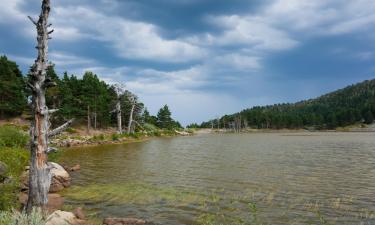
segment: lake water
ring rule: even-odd
[[[157,138],[144,142],[119,145],[89,147],[67,150],[62,161],[69,165],[80,163],[82,170],[73,174],[73,186],[63,193],[68,204],[84,206],[91,213],[95,213],[101,218],[110,216],[144,218],[152,224],[311,224],[375,224],[375,133],[256,133],[252,134],[203,134],[189,137]]]

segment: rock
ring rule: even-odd
[[[62,197],[58,194],[48,194],[48,201],[47,208],[49,212],[54,212],[54,211],[59,209],[62,208],[62,207],[64,203],[64,198]],[[27,204],[28,196],[26,193],[20,193],[18,197],[18,199],[22,206],[24,206]]]
[[[74,208],[73,213],[78,219],[85,220],[85,215],[81,207],[79,207],[75,209]]]
[[[21,191],[23,191],[24,192],[28,190],[29,182],[28,184],[29,178],[29,172],[27,171],[25,171],[21,174],[20,179],[21,187]]]
[[[79,164],[78,164],[74,166],[69,170],[73,172],[76,171],[80,170],[81,168]]]
[[[71,179],[69,174],[63,167],[56,163],[52,162],[50,162],[52,177],[50,189],[49,193],[55,193],[60,191],[67,187],[69,187],[71,183]],[[29,171],[27,169],[21,176],[21,190],[24,191],[28,190]]]
[[[64,199],[61,195],[57,194],[48,194],[48,202],[47,207],[49,212],[52,212],[56,210],[61,209],[64,204]]]
[[[0,161],[0,180],[3,180],[1,179],[6,177],[7,170],[8,172],[7,166],[6,164]]]
[[[76,217],[73,213],[64,211],[57,210],[50,215],[48,217],[46,221],[45,225],[80,225],[84,224],[85,221],[80,220],[76,218]]]
[[[146,223],[146,221],[140,219],[130,218],[107,218],[103,220],[103,225],[145,225]]]
[[[60,191],[65,188],[70,186],[71,179],[69,174],[68,173],[63,167],[56,163],[50,162],[50,164],[53,168],[51,170],[52,175],[52,179],[50,189],[50,193],[54,193]]]

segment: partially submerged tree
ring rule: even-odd
[[[33,207],[40,207],[45,210],[48,200],[48,194],[51,182],[51,168],[48,162],[48,158],[47,154],[49,150],[48,145],[48,138],[59,133],[69,126],[73,121],[73,119],[52,131],[49,131],[49,115],[52,113],[58,111],[55,109],[49,110],[46,104],[46,98],[45,94],[47,89],[56,85],[52,80],[46,77],[46,73],[48,65],[48,41],[53,30],[48,31],[48,28],[52,25],[48,23],[48,19],[50,11],[50,0],[43,0],[41,13],[37,22],[30,17],[29,18],[37,28],[37,40],[38,44],[36,48],[38,51],[38,55],[31,69],[30,79],[28,85],[31,90],[32,96],[32,102],[31,106],[33,119],[31,123],[30,133],[31,139],[30,145],[31,151],[31,158],[29,176],[29,187],[28,200],[26,210],[30,213]]]

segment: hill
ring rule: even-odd
[[[237,129],[246,127],[257,128],[284,129],[282,128],[295,129],[303,128],[314,129],[330,129],[352,125],[358,123],[364,123],[369,124],[374,121],[375,109],[375,79],[373,80],[367,80],[357,84],[349,86],[313,99],[302,101],[295,103],[288,103],[265,106],[256,106],[231,115],[226,115],[218,119],[202,123],[200,127],[205,128],[216,127]]]

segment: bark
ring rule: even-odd
[[[117,122],[118,133],[121,134],[122,134],[122,120],[121,103],[119,98],[116,105]]]
[[[130,111],[129,121],[128,125],[127,132],[129,135],[132,131],[133,117],[133,116],[135,105],[136,104],[132,104],[131,113]]]
[[[87,133],[90,134],[91,123],[90,112],[90,106],[87,106]]]
[[[95,111],[94,116],[94,128],[96,131],[97,127],[97,114]]]
[[[40,207],[45,210],[48,200],[48,194],[51,181],[51,170],[47,163],[48,137],[49,122],[48,117],[48,109],[46,105],[45,94],[46,88],[50,85],[46,79],[49,31],[47,30],[49,13],[50,11],[50,0],[43,0],[41,13],[37,22],[31,19],[36,26],[37,30],[37,37],[38,47],[37,45],[38,54],[37,58],[31,70],[32,103],[32,116],[33,118],[30,129],[31,141],[30,145],[31,151],[31,156],[28,200],[26,209],[29,213],[33,207]]]
[[[50,137],[50,138],[55,136],[59,134],[69,127],[72,123],[73,123],[74,119],[72,119],[70,120],[64,124],[57,128],[49,132],[48,137]]]

